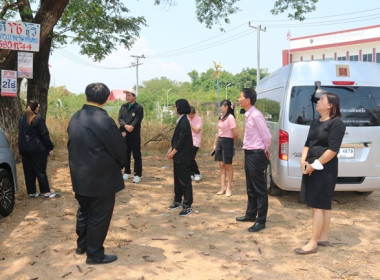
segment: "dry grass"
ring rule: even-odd
[[[152,120],[144,119],[142,123],[141,133],[142,149],[144,156],[158,152],[166,152],[169,147],[175,125],[174,118],[172,123],[163,123],[156,120]],[[48,115],[46,122],[53,143],[55,147],[56,153],[63,150],[66,150],[68,139],[67,128],[70,121],[62,116],[56,117]],[[205,111],[201,116],[203,120],[202,139],[201,149],[211,152],[217,131],[217,117]],[[244,117],[239,115],[237,118],[237,122],[239,138],[235,143],[235,147],[239,149],[242,145],[242,143],[244,124]],[[9,136],[8,139],[16,158],[19,163],[20,157],[18,153],[17,138],[18,136],[16,132]],[[117,119],[114,120],[118,124]]]

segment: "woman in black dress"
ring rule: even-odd
[[[340,105],[339,96],[330,92],[326,92],[321,97],[316,106],[316,109],[320,115],[320,118],[313,121],[310,127],[309,133],[302,152],[301,165],[306,193],[306,202],[308,206],[312,207],[313,220],[312,225],[312,236],[309,242],[302,247],[294,250],[296,254],[308,254],[317,252],[317,246],[329,246],[328,234],[331,217],[331,203],[338,173],[338,160],[337,155],[339,151],[345,131],[345,126],[341,119]]]

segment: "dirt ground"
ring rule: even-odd
[[[203,178],[202,182],[193,184],[194,194],[193,214],[187,217],[178,217],[178,211],[167,210],[173,199],[172,164],[165,159],[163,155],[143,156],[144,172],[142,181],[139,185],[127,180],[125,189],[118,193],[112,223],[105,243],[106,253],[118,255],[118,261],[105,265],[85,265],[86,255],[79,256],[74,253],[76,246],[75,224],[77,204],[72,192],[66,152],[60,150],[47,166],[52,189],[62,192],[62,198],[50,200],[27,198],[21,165],[18,166],[19,188],[14,212],[8,217],[0,219],[0,279],[170,279],[367,279],[380,279],[380,191],[367,196],[360,196],[355,193],[336,193],[333,204],[330,247],[320,247],[318,253],[305,256],[294,255],[293,249],[302,245],[310,236],[311,209],[297,202],[298,193],[288,191],[279,197],[270,197],[267,228],[258,233],[250,233],[246,230],[253,224],[236,222],[235,217],[244,214],[246,204],[245,181],[242,154],[238,152],[233,165],[235,172],[231,197],[215,195],[219,188],[218,166],[206,152],[200,152],[197,158]]]

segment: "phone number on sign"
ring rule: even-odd
[[[32,50],[32,46],[31,44],[27,44],[18,42],[6,41],[0,40],[0,49],[4,49],[21,50]]]

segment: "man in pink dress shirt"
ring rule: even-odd
[[[241,222],[252,221],[256,223],[247,230],[251,232],[257,232],[265,228],[266,220],[268,209],[268,195],[265,176],[265,170],[267,165],[267,161],[269,157],[269,146],[270,148],[272,138],[263,115],[259,110],[254,107],[257,96],[255,90],[251,88],[244,88],[241,93],[239,99],[239,105],[244,109],[246,118],[245,123],[245,131],[243,143],[243,147],[245,155],[245,162],[246,184],[248,198],[248,202],[246,212],[244,216],[235,218],[236,220]]]

